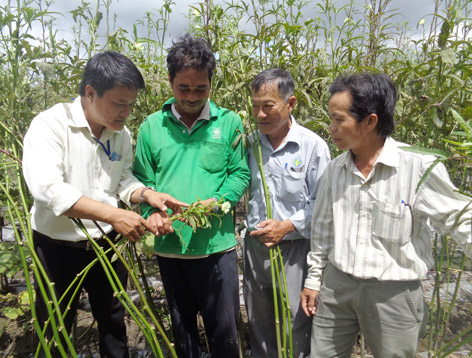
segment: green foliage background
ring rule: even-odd
[[[384,72],[391,76],[399,90],[399,99],[396,110],[397,127],[394,136],[398,140],[440,152],[457,187],[466,194],[471,194],[472,126],[472,105],[471,86],[472,70],[470,33],[472,25],[470,0],[434,0],[435,12],[427,15],[431,25],[395,23],[393,18],[396,13],[388,9],[394,0],[352,0],[340,8],[331,0],[228,0],[219,2],[206,0],[189,5],[187,20],[189,32],[208,40],[217,56],[217,72],[213,79],[212,99],[220,105],[238,112],[247,125],[250,114],[249,100],[251,79],[261,70],[277,67],[290,71],[296,82],[296,95],[298,102],[294,115],[302,124],[318,133],[328,141],[334,155],[339,154],[330,141],[327,126],[329,122],[326,111],[329,96],[328,87],[335,77],[343,73]],[[71,31],[75,34],[73,41],[67,41],[59,36],[56,14],[50,11],[51,2],[47,0],[7,0],[6,5],[0,7],[0,190],[0,216],[9,221],[27,221],[27,207],[31,202],[21,178],[20,169],[23,136],[35,115],[56,103],[76,97],[83,67],[94,53],[108,49],[116,50],[130,57],[141,69],[146,81],[146,91],[141,94],[127,124],[136,139],[139,125],[146,116],[158,110],[170,96],[165,58],[169,44],[169,19],[173,16],[174,0],[162,0],[159,9],[152,13],[145,13],[130,32],[116,25],[124,14],[110,14],[111,0],[99,0],[93,5],[84,1],[72,11]],[[22,268],[10,246],[0,242],[0,262],[8,262],[0,272],[3,287],[5,277],[10,277]],[[431,332],[428,351],[440,351],[443,329],[439,323]],[[12,202],[25,213],[15,218],[6,214]],[[443,267],[450,268],[450,261],[437,261],[437,274],[442,275]],[[452,308],[432,306],[433,310],[440,316]],[[308,9],[315,9],[315,16],[306,19],[303,14]],[[445,247],[450,247],[449,256],[455,252],[448,238],[444,238]],[[413,27],[415,36],[406,30]]]

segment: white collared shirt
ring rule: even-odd
[[[326,169],[320,185],[313,215],[311,234],[311,250],[308,256],[309,271],[305,284],[307,288],[319,290],[322,271],[328,261],[340,270],[361,279],[375,278],[379,280],[420,280],[433,265],[430,235],[430,223],[439,234],[452,236],[468,255],[472,257],[472,205],[461,215],[461,211],[469,204],[471,199],[458,193],[450,180],[445,167],[441,164],[436,165],[416,191],[422,177],[434,161],[435,157],[417,154],[398,148],[406,145],[387,138],[381,153],[367,179],[360,173],[353,160],[351,151],[345,152],[331,162]],[[459,224],[455,225],[457,219]]]
[[[99,140],[107,147],[108,140],[110,145],[110,157],[94,138],[81,106],[80,96],[71,104],[58,104],[36,116],[31,123],[24,140],[23,163],[23,173],[27,184],[34,199],[34,204],[31,210],[31,220],[32,228],[54,239],[72,241],[84,240],[86,237],[70,219],[61,215],[83,196],[117,207],[119,198],[129,205],[131,194],[142,185],[132,174],[132,145],[130,133],[127,128],[116,132],[105,128]],[[96,238],[102,235],[92,221],[82,219],[92,237]],[[110,224],[99,223],[106,233],[113,229]],[[110,160],[113,152],[113,160]]]

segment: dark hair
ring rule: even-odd
[[[207,71],[209,80],[211,82],[212,75],[216,65],[216,60],[214,54],[213,54],[209,45],[204,39],[196,37],[194,38],[188,33],[180,38],[178,42],[173,42],[173,44],[169,51],[167,58],[167,67],[171,82],[175,77],[177,73],[184,69],[193,69],[199,71]]]
[[[270,69],[260,72],[253,80],[251,86],[251,90],[254,92],[258,92],[261,88],[261,87],[274,82],[278,85],[278,89],[280,97],[286,102],[293,95],[295,87],[293,78],[291,74],[287,71],[276,68]]]
[[[376,114],[378,117],[377,132],[380,137],[385,138],[393,132],[395,127],[394,116],[394,112],[397,99],[397,92],[395,86],[390,78],[384,74],[378,74],[366,73],[347,76],[341,76],[336,79],[329,89],[331,95],[340,92],[348,91],[352,97],[352,104],[349,112],[356,117],[357,122],[361,122],[370,114]]]
[[[145,87],[144,80],[140,72],[133,62],[125,56],[117,52],[111,51],[95,54],[87,63],[84,70],[79,92],[81,96],[85,96],[85,87],[88,85],[92,86],[100,98],[105,91],[109,90],[117,86],[125,86],[129,88],[141,89]]]

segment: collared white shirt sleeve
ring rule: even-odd
[[[56,216],[62,215],[66,211],[83,195],[82,191],[68,182],[66,170],[68,166],[67,149],[66,143],[68,135],[68,121],[65,113],[61,105],[57,105],[35,117],[31,123],[24,140],[23,163],[23,173],[29,189],[35,201],[35,204],[49,210]]]

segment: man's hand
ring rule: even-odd
[[[310,289],[305,287],[301,293],[300,295],[301,305],[303,310],[308,317],[309,317],[316,314],[317,306],[318,301],[319,291]]]
[[[150,230],[151,228],[142,217],[135,212],[113,207],[107,204],[82,196],[73,206],[63,213],[64,216],[100,221],[105,222],[113,226],[116,231],[123,236],[127,237],[131,241],[138,241],[144,234],[146,229]]]
[[[215,200],[211,199],[213,198],[208,198],[208,199],[201,201],[200,200],[200,205],[202,205],[204,207],[211,206],[211,208],[214,208],[215,204],[216,206]]]
[[[170,195],[165,193],[156,192],[152,190],[146,190],[144,193],[144,199],[148,204],[161,210],[161,211],[165,211],[169,208],[172,210],[173,214],[178,214],[182,213],[182,207],[189,207],[189,204],[180,201],[174,198]]]
[[[146,221],[148,227],[150,227],[149,231],[153,233],[154,235],[159,236],[165,235],[174,231],[172,227],[171,221],[169,219],[169,215],[164,211],[155,211],[150,215]]]
[[[260,240],[265,246],[269,248],[279,243],[286,235],[295,230],[293,223],[289,219],[282,221],[271,219],[260,222],[256,226],[261,229],[250,232],[250,236],[254,236]]]
[[[122,209],[116,209],[117,211],[112,215],[109,222],[117,232],[124,236],[129,240],[133,242],[138,241],[145,234],[145,230],[151,230],[151,227],[147,225],[146,221],[139,215],[135,212]]]

